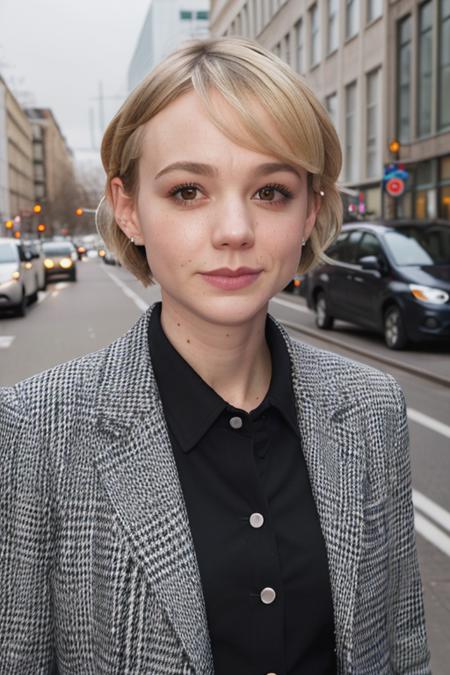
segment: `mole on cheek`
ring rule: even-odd
[[[189,343],[190,343],[190,339],[187,339],[186,342]]]
[[[177,321],[177,325],[179,328],[181,324],[178,322]]]

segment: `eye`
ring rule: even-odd
[[[254,195],[260,195],[259,201],[265,202],[272,205],[281,205],[285,203],[293,197],[293,193],[286,186],[279,184],[267,184],[258,190]],[[174,201],[183,206],[190,206],[190,204],[200,200],[196,198],[196,193],[202,190],[196,183],[184,183],[175,186],[169,191],[168,196],[174,199]],[[280,194],[282,198],[274,199],[274,193]]]
[[[293,193],[285,186],[280,184],[268,184],[258,190],[256,194],[260,194],[260,199],[257,201],[265,201],[274,204],[284,203],[293,197]],[[275,191],[282,195],[281,199],[274,200],[272,197]]]

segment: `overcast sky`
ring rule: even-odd
[[[13,90],[30,93],[27,99],[22,93],[19,98],[31,106],[51,108],[72,150],[91,146],[91,134],[89,120],[89,108],[93,107],[95,118],[95,140],[98,145],[100,138],[98,105],[99,81],[103,82],[104,96],[111,97],[126,94],[127,70],[151,0],[0,0],[0,72]],[[122,101],[118,100],[105,100],[105,117],[107,123]],[[83,154],[76,152],[77,157],[82,158]]]

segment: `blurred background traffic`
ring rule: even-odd
[[[296,275],[268,307],[294,337],[389,372],[399,381],[407,397],[410,428],[413,493],[418,549],[423,580],[433,673],[445,675],[450,661],[450,358],[450,0],[134,0],[132,4],[111,0],[26,1],[0,0],[0,385],[9,385],[55,364],[100,348],[128,329],[146,307],[161,296],[157,283],[145,290],[115,259],[95,230],[94,216],[105,183],[98,150],[103,130],[127,95],[168,52],[188,37],[236,35],[252,38],[284,60],[309,83],[332,119],[341,140],[343,161],[340,183],[345,225],[320,266],[306,275]]]

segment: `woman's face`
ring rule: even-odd
[[[197,93],[189,92],[176,100],[146,124],[139,170],[139,188],[137,200],[127,209],[123,191],[114,188],[117,220],[127,220],[126,233],[145,245],[149,266],[162,291],[163,301],[173,303],[177,308],[218,324],[235,325],[249,320],[267,306],[269,300],[289,283],[297,269],[302,250],[301,239],[307,239],[314,225],[317,206],[310,201],[308,214],[307,176],[305,170],[283,165],[275,157],[249,150],[235,144],[210,121]],[[234,272],[243,266],[255,272],[233,280],[209,277],[204,274],[224,267]],[[239,125],[236,115],[222,98],[221,111],[229,125]],[[267,114],[267,133],[279,139],[279,134]]]

